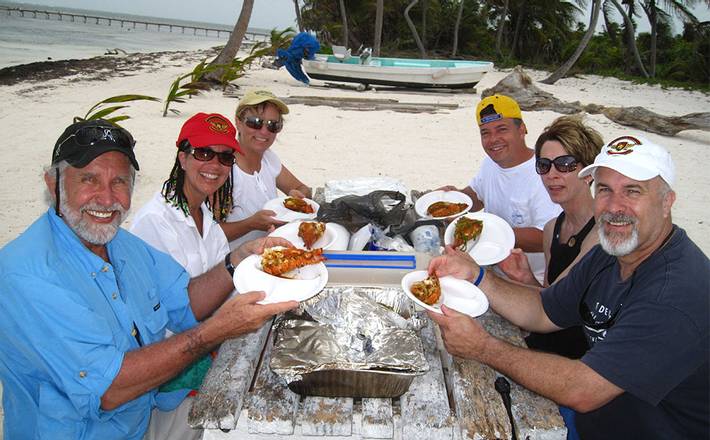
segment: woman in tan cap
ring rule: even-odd
[[[231,211],[222,227],[233,248],[246,241],[262,236],[275,227],[285,223],[274,218],[275,212],[262,209],[266,202],[277,197],[277,189],[289,196],[301,198],[312,196],[312,189],[295,177],[288,168],[283,165],[276,154],[270,148],[284,125],[282,115],[290,113],[288,107],[270,91],[260,89],[247,92],[238,104],[236,111],[236,125],[239,140],[243,154],[236,157],[236,163],[233,169],[233,203]]]

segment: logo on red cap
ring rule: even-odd
[[[610,142],[607,147],[607,151],[606,151],[608,155],[625,155],[633,152],[633,147],[643,144],[640,140],[634,137],[630,136],[622,136]]]
[[[222,134],[229,134],[230,124],[226,119],[218,115],[211,115],[204,121],[208,123],[208,129],[211,131]]]

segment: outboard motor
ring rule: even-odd
[[[371,48],[365,48],[363,49],[362,49],[359,55],[361,65],[362,64],[367,64],[371,56],[372,52]]]

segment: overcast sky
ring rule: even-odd
[[[111,12],[199,21],[211,23],[219,23],[233,25],[237,20],[242,4],[242,0],[206,0],[200,1],[170,0],[29,0],[24,0],[23,3],[41,4],[56,7],[69,7],[81,9],[100,10]],[[255,0],[250,22],[251,27],[270,29],[274,28],[281,29],[288,27],[296,28],[294,4],[292,0]]]
[[[124,13],[189,20],[232,25],[236,22],[242,5],[242,0],[209,0],[203,1],[167,0],[25,0],[26,3],[42,4],[57,7],[65,6],[83,9],[102,10],[119,13]],[[256,0],[250,22],[251,27],[270,29],[276,28],[281,29],[288,27],[296,28],[293,0]],[[704,21],[710,20],[710,11],[703,1],[693,10],[699,20]],[[638,30],[642,32],[649,29],[646,20],[637,19]],[[677,34],[682,31],[682,26],[677,21],[674,30]],[[580,17],[580,21],[588,23],[588,17]]]

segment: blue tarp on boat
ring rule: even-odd
[[[314,36],[305,32],[301,32],[294,37],[290,46],[288,49],[278,49],[275,64],[279,66],[285,66],[288,71],[295,79],[309,85],[309,78],[303,71],[301,61],[303,58],[310,60],[314,59],[316,54],[320,48],[320,44]]]

